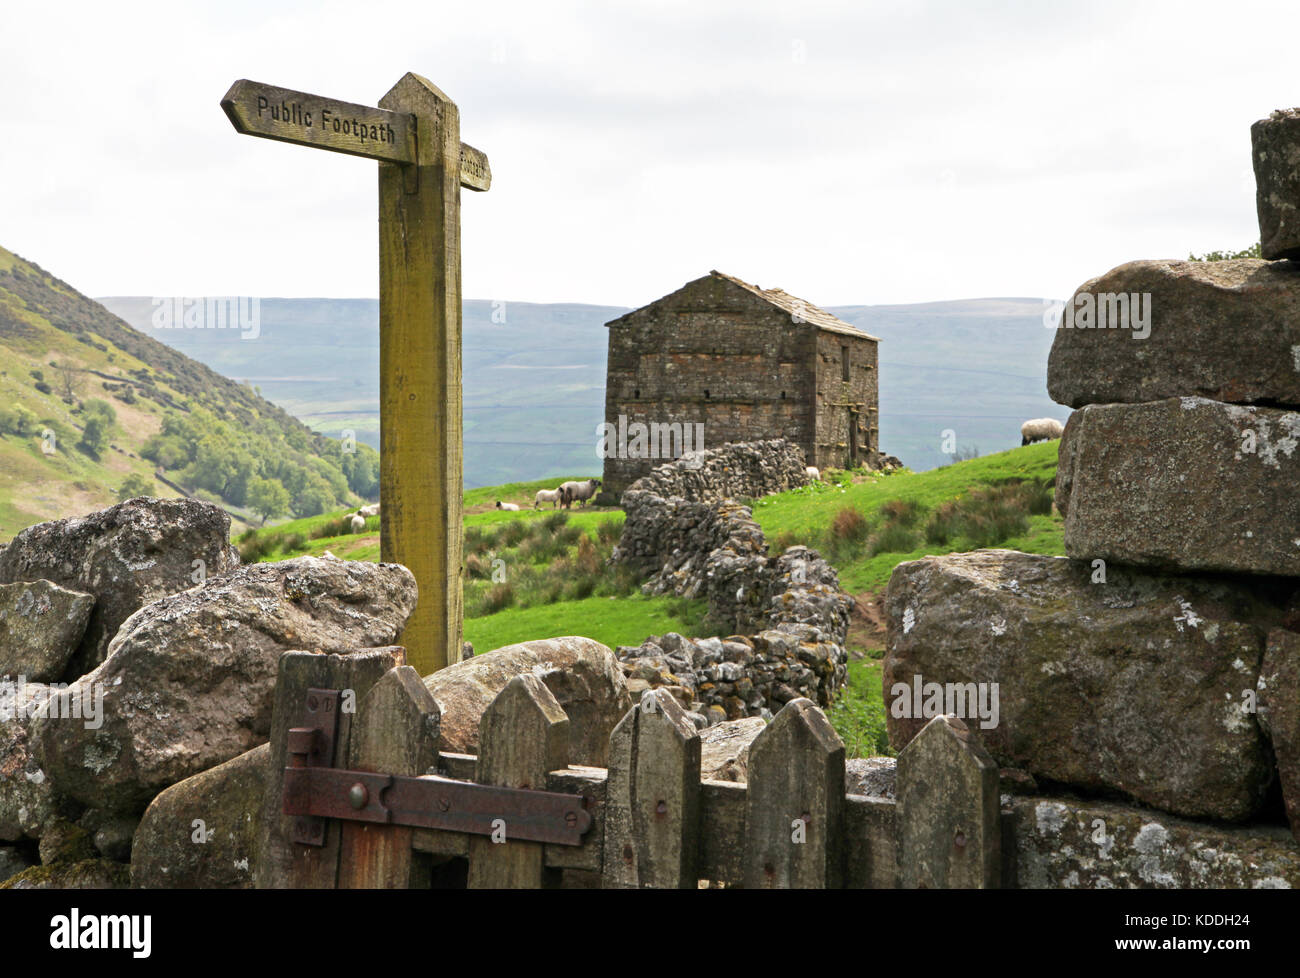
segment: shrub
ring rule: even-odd
[[[878,531],[871,536],[867,546],[869,557],[883,552],[896,553],[908,553],[915,549],[920,535],[912,527],[895,523],[884,523]]]
[[[870,526],[861,512],[850,506],[841,509],[835,516],[830,525],[830,532],[832,547],[837,543],[856,544],[866,538]]]
[[[511,584],[506,581],[492,585],[484,594],[481,602],[482,614],[493,614],[513,604],[515,599],[514,590]]]
[[[616,520],[604,520],[598,524],[596,529],[598,541],[611,547],[615,546],[621,538],[623,524]]]
[[[925,512],[925,507],[913,500],[894,499],[886,502],[879,508],[880,516],[884,522],[906,527],[915,526]]]

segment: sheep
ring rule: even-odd
[[[821,476],[820,475],[819,469],[813,466],[808,466],[805,471],[808,477],[813,481],[820,481]]]
[[[500,510],[509,511],[519,511],[520,509],[519,504],[509,503],[504,503],[498,500],[496,503],[496,508]]]
[[[1061,438],[1063,433],[1063,425],[1057,420],[1050,418],[1041,418],[1027,421],[1021,426],[1022,440],[1022,447],[1038,441],[1047,441]]]
[[[569,508],[574,501],[581,501],[585,507],[587,501],[593,498],[602,484],[600,479],[591,478],[583,481],[567,481],[558,488],[561,494],[561,502],[564,508]]]
[[[352,533],[360,533],[365,530],[366,522],[365,518],[358,513],[353,515],[350,522]]]
[[[535,500],[534,509],[539,509],[542,503],[553,503],[557,508],[561,501],[561,493],[559,489],[549,490],[542,489],[536,493]]]
[[[362,507],[357,511],[357,515],[367,518],[379,515],[380,509],[380,503],[374,503]]]

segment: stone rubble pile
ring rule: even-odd
[[[1300,112],[1293,110],[1256,123],[1253,133],[1264,260],[1130,262],[1084,284],[1069,302],[1050,355],[1047,389],[1054,399],[1075,408],[1060,445],[1056,503],[1064,518],[1065,558],[999,550],[931,557],[898,565],[888,587],[885,686],[891,744],[900,750],[920,729],[915,692],[931,682],[972,694],[997,684],[999,716],[977,733],[1000,766],[1100,801],[1112,830],[1125,832],[1126,861],[1093,843],[1064,805],[1038,807],[1038,827],[1019,840],[1038,885],[1129,885],[1300,885],[1296,843],[1279,841],[1267,824],[1251,827],[1251,859],[1218,865],[1187,824],[1160,814],[1237,824],[1278,818],[1277,783],[1296,842],[1300,834],[1300,494],[1300,264],[1266,259],[1300,257]],[[1018,819],[1033,809],[1005,799]],[[1128,801],[1159,810],[1142,812],[1111,803]]]
[[[853,599],[841,590],[836,572],[816,551],[799,546],[775,557],[768,556],[766,540],[749,507],[720,494],[737,489],[752,497],[807,483],[802,451],[780,439],[767,442],[736,444],[698,454],[708,459],[698,470],[688,457],[659,467],[627,489],[622,500],[627,517],[621,539],[611,558],[649,575],[643,592],[707,598],[710,622],[730,636],[688,639],[674,633],[617,649],[634,696],[650,687],[667,687],[702,724],[747,717],[769,718],[786,702],[801,695],[827,707],[847,677],[845,642]],[[703,499],[680,494],[702,492]]]

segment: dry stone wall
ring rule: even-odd
[[[710,621],[729,636],[689,639],[675,633],[650,637],[640,646],[618,648],[633,694],[652,687],[667,686],[702,724],[753,716],[769,717],[791,699],[804,696],[826,707],[845,681],[847,654],[844,647],[853,600],[841,590],[836,572],[816,551],[797,546],[774,558],[768,555],[765,538],[750,509],[731,496],[757,497],[807,483],[803,451],[781,440],[730,445],[659,467],[629,488],[622,498],[627,517],[621,540],[611,559],[625,562],[648,575],[644,592],[708,599]]]
[[[1031,786],[1039,781],[1115,805],[1125,799],[1151,808],[1105,811],[1106,845],[1088,844],[1082,807],[1053,802],[1014,805],[1023,885],[1139,886],[1293,885],[1300,848],[1278,849],[1276,830],[1284,817],[1300,840],[1300,614],[1300,512],[1294,489],[1300,469],[1300,267],[1290,261],[1236,260],[1220,262],[1133,261],[1085,283],[1067,303],[1049,360],[1048,387],[1053,398],[1076,408],[1061,441],[1055,500],[1064,518],[1065,558],[992,551],[931,557],[898,565],[888,586],[885,685],[891,744],[901,750],[926,719],[920,701],[933,689],[935,708],[947,712],[996,690],[993,722],[972,726],[997,762]],[[1253,131],[1265,258],[1294,257],[1300,244],[1294,217],[1299,202],[1300,116],[1293,110],[1259,122]],[[1160,813],[1218,823],[1250,823],[1209,844],[1212,832],[1186,829]]]

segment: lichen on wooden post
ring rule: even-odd
[[[479,784],[546,791],[548,772],[568,766],[569,719],[551,692],[535,675],[529,673],[514,677],[486,709],[480,722],[479,751],[476,780]],[[555,874],[544,866],[542,843],[511,841],[509,817],[503,814],[491,837],[474,836],[470,839],[468,884],[470,888],[534,888],[555,883]]]
[[[380,100],[380,107],[413,114],[417,128],[418,159],[414,165],[379,164],[380,342],[382,561],[406,564],[420,585],[419,602],[399,640],[411,650],[411,662],[423,676],[460,660],[462,616],[462,457],[460,184],[459,112],[455,104],[426,79],[409,72]]]
[[[963,720],[946,715],[934,717],[900,753],[897,768],[896,793],[898,808],[900,877],[903,888],[996,888],[1000,886],[999,768]]]
[[[842,878],[842,839],[845,763],[845,746],[821,710],[811,700],[802,697],[789,702],[750,746],[745,828],[744,885],[748,888],[839,888]]]
[[[606,796],[603,883],[604,887],[696,888],[698,881],[701,740],[695,726],[675,699],[665,690],[647,690],[611,733]]]
[[[347,765],[350,770],[378,772],[400,776],[423,776],[438,760],[440,709],[413,667],[403,665],[386,673],[361,701],[353,725]],[[339,888],[399,889],[428,887],[427,862],[412,859],[412,831],[410,827],[343,821]]]
[[[342,690],[359,703],[386,672],[405,663],[405,652],[400,646],[361,650],[345,655],[290,651],[280,656],[271,723],[269,767],[254,876],[256,888],[336,888],[340,850],[338,825],[328,827],[324,847],[297,845],[290,840],[293,817],[282,814],[282,798],[289,729],[301,723],[307,691],[312,688]],[[345,708],[340,712],[333,756],[322,760],[337,766],[348,754],[353,714]]]

